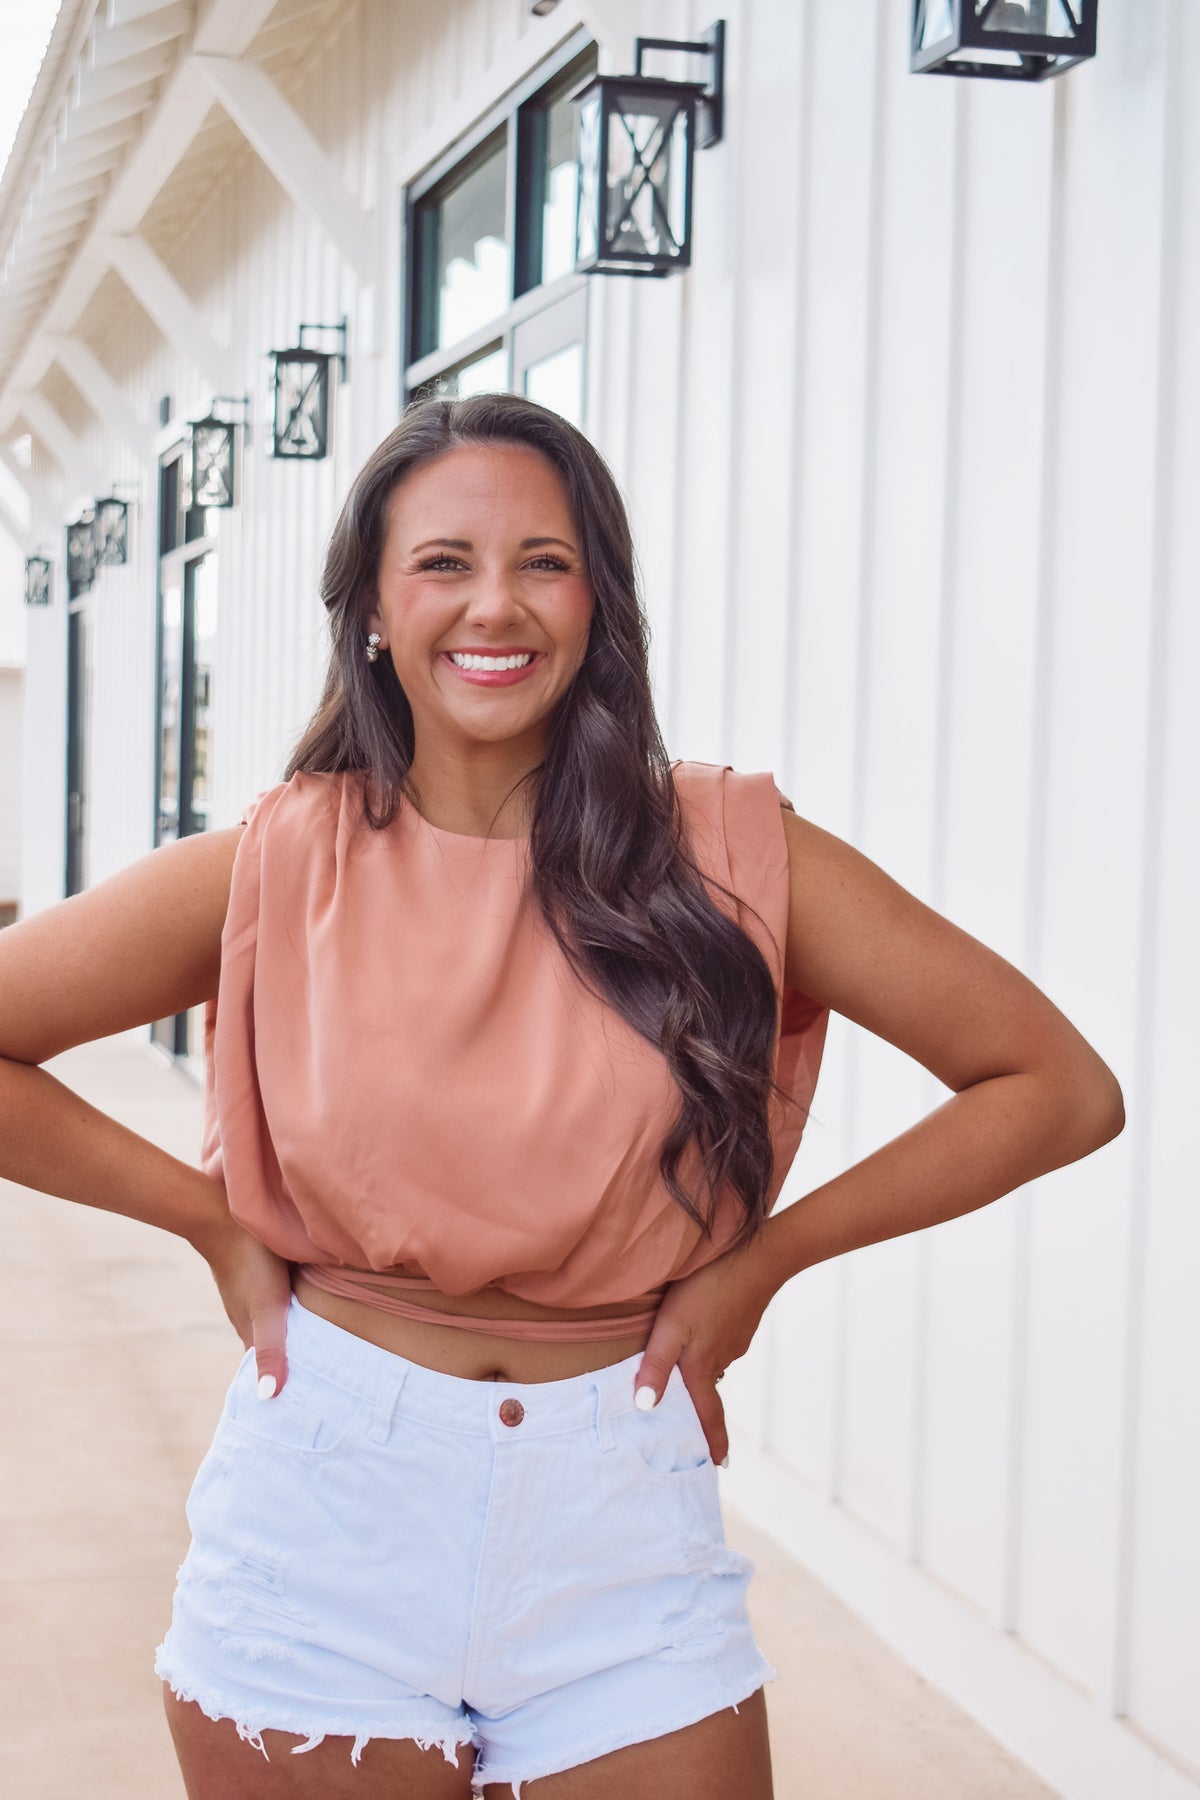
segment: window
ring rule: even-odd
[[[577,110],[569,97],[597,71],[596,46],[581,29],[524,84],[481,121],[466,144],[460,144],[410,188],[407,197],[408,272],[405,375],[402,402],[423,395],[461,395],[497,389],[525,393],[583,426],[587,279],[574,274],[574,231],[578,183]]]
[[[155,845],[211,828],[212,714],[217,625],[216,509],[184,506],[186,448],[181,444],[162,458],[159,465],[158,586],[156,645]],[[151,1039],[171,1056],[183,1058],[199,1076],[202,1072],[204,1008],[202,1004],[151,1024]]]

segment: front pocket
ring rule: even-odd
[[[649,1479],[669,1483],[678,1483],[703,1476],[714,1468],[705,1435],[693,1405],[671,1396],[660,1400],[657,1406],[644,1412],[635,1406],[609,1416],[617,1449]]]
[[[257,1370],[254,1352],[247,1352],[226,1395],[223,1423],[238,1433],[287,1449],[315,1455],[335,1451],[350,1435],[369,1404],[366,1398],[342,1388],[316,1371],[289,1359],[288,1375],[281,1393],[268,1400],[260,1400],[257,1391]]]

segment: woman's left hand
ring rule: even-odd
[[[635,1393],[644,1386],[653,1392],[655,1405],[661,1398],[673,1367],[678,1366],[703,1427],[714,1462],[725,1466],[729,1446],[723,1406],[715,1384],[731,1363],[746,1353],[775,1288],[763,1263],[761,1233],[747,1244],[727,1252],[697,1271],[669,1285],[661,1302],[634,1381]]]

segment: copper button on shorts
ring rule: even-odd
[[[524,1416],[524,1408],[520,1401],[513,1398],[506,1398],[499,1407],[499,1418],[506,1426],[516,1426],[521,1422]]]

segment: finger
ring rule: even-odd
[[[253,1318],[253,1337],[260,1399],[269,1399],[281,1393],[287,1377],[286,1338],[287,1305],[256,1313]]]
[[[689,1387],[689,1393],[706,1438],[713,1461],[723,1467],[727,1467],[729,1443],[723,1405],[715,1385],[707,1383],[696,1388]]]
[[[640,1409],[649,1410],[658,1403],[664,1393],[672,1370],[677,1363],[683,1346],[678,1334],[660,1322],[653,1328],[634,1379],[634,1401]]]

